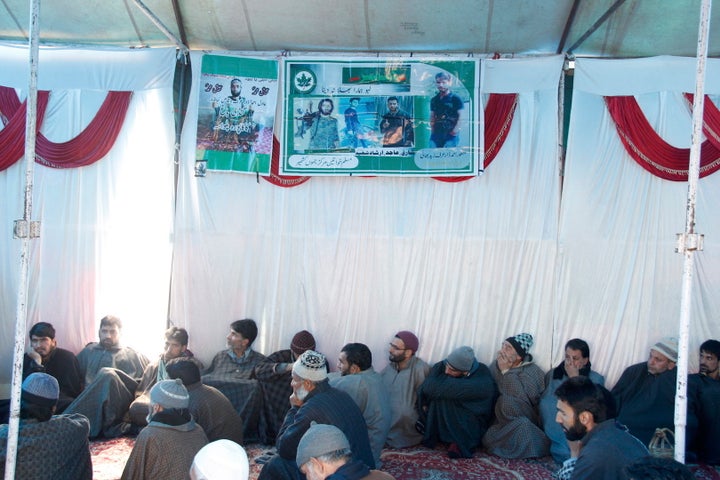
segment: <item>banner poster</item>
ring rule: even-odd
[[[483,138],[478,94],[480,79],[479,61],[472,59],[429,59],[408,57],[402,58],[342,59],[284,59],[282,65],[284,87],[283,100],[284,122],[280,172],[289,175],[468,176],[478,174],[482,167]]]
[[[196,161],[196,175],[203,176],[206,169],[265,174],[269,174],[273,141],[273,128],[278,96],[278,61],[273,60],[214,55],[203,55],[199,88]]]

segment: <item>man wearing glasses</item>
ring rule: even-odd
[[[416,408],[417,390],[424,381],[429,371],[429,365],[415,354],[419,346],[418,338],[410,331],[399,331],[389,344],[389,365],[380,373],[390,398],[391,412],[391,426],[385,443],[392,448],[403,448],[419,444],[423,436],[416,430],[415,425],[418,419],[418,414]]]

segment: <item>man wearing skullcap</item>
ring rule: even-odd
[[[372,353],[366,344],[358,343],[347,343],[341,350],[338,361],[338,372],[334,372],[329,375],[330,385],[347,393],[353,399],[360,409],[366,422],[371,448],[373,452],[376,468],[381,466],[380,455],[385,444],[391,421],[391,411],[389,397],[381,376],[374,369],[372,365]]]
[[[409,331],[399,331],[389,343],[389,364],[382,370],[381,375],[390,400],[391,414],[391,425],[387,436],[386,445],[395,448],[403,448],[420,444],[422,436],[415,427],[418,417],[417,406],[417,391],[429,373],[430,368],[428,364],[416,355],[419,345],[419,341],[415,334]]]
[[[656,428],[669,428],[674,430],[674,412],[677,372],[676,367],[678,344],[676,338],[666,337],[654,344],[650,349],[648,360],[631,366],[627,368],[611,391],[616,403],[618,421],[628,427],[631,434],[638,438],[643,444],[648,445],[654,434]],[[694,438],[698,425],[696,413],[696,403],[697,393],[693,383],[688,385],[687,440]]]
[[[386,473],[371,469],[361,461],[353,459],[349,443],[342,431],[333,425],[319,424],[313,422],[311,426],[302,437],[297,448],[296,463],[308,480],[342,479],[347,480],[395,480],[392,476]]]
[[[373,456],[369,443],[367,427],[361,412],[353,400],[348,394],[330,386],[327,377],[327,363],[324,355],[309,349],[301,355],[293,365],[291,385],[293,392],[289,399],[291,407],[286,416],[276,441],[277,453],[264,466],[257,480],[270,480],[289,479],[300,480],[304,478],[300,471],[296,462],[297,449],[302,437],[314,422],[336,426],[344,433],[348,440],[353,454],[353,458],[361,461],[371,468],[375,467]]]
[[[477,361],[473,349],[468,346],[462,346],[452,351],[446,359],[435,364],[418,391],[419,429],[424,430],[422,444],[433,449],[439,441],[448,444],[448,455],[452,458],[472,458],[474,449],[479,446],[492,416],[492,409],[497,393],[496,387],[487,366]]]
[[[541,427],[539,411],[539,400],[545,388],[544,371],[533,362],[533,358],[529,351],[533,344],[533,336],[527,333],[521,333],[505,339],[490,369],[498,387],[500,395],[495,406],[495,420],[483,438],[483,444],[489,452],[504,458],[525,458],[542,457],[548,455],[550,442]]]
[[[274,444],[278,432],[289,408],[288,397],[293,393],[290,386],[292,366],[299,356],[306,351],[316,349],[316,343],[312,334],[305,329],[295,334],[290,343],[290,348],[276,351],[255,366],[255,375],[261,386],[263,397],[263,413],[265,429],[259,433],[264,444]]]
[[[54,415],[59,395],[58,381],[51,375],[44,373],[32,373],[22,382],[20,418],[14,478],[21,479],[90,480],[93,473],[88,441],[89,422],[84,416],[76,414]],[[0,427],[0,476],[4,477],[7,449],[8,425],[3,423]]]
[[[163,380],[155,384],[150,391],[150,404],[148,416],[148,424],[138,435],[121,477],[122,480],[173,479],[188,478],[190,468],[194,457],[200,449],[209,442],[202,428],[194,420],[188,410],[189,398],[187,390],[179,379],[173,380]]]

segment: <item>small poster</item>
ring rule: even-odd
[[[328,58],[324,59],[285,59],[283,63],[284,85],[283,105],[284,121],[281,163],[281,173],[289,175],[375,175],[398,176],[466,176],[479,174],[482,155],[482,128],[477,95],[479,88],[479,62],[474,59],[449,59],[382,58],[342,60]]]
[[[278,92],[278,64],[276,60],[257,59],[214,55],[203,55],[199,88],[196,163],[196,175],[203,176],[206,170],[221,170],[269,175],[273,141],[273,131]]]

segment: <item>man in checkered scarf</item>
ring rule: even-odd
[[[483,444],[490,453],[506,458],[523,458],[542,457],[548,455],[550,442],[541,427],[538,404],[545,387],[544,371],[533,362],[533,358],[529,351],[533,344],[533,336],[528,333],[520,333],[504,340],[495,362],[489,367],[500,392],[495,408],[496,420],[483,437]]]

